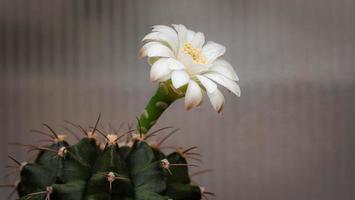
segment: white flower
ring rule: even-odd
[[[236,95],[240,97],[240,89],[237,83],[239,79],[232,66],[226,61],[222,57],[225,52],[225,47],[220,44],[211,41],[205,42],[205,37],[203,33],[189,30],[183,25],[174,25],[172,27],[161,25],[153,26],[152,32],[146,35],[143,39],[144,44],[140,51],[140,56],[144,57],[148,57],[148,63],[152,65],[150,73],[150,79],[154,82],[162,82],[170,79],[174,88],[178,89],[183,86],[187,85],[185,96],[185,105],[187,109],[199,106],[202,102],[203,95],[207,93],[212,105],[217,112],[222,112],[224,101],[224,96],[217,87],[217,83],[223,86]]]

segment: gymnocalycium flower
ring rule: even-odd
[[[185,98],[185,106],[188,110],[201,104],[203,95],[207,93],[213,107],[218,112],[222,112],[224,101],[224,96],[217,87],[217,83],[223,86],[236,95],[240,97],[240,89],[237,83],[238,77],[232,66],[226,61],[222,57],[226,50],[223,45],[210,41],[205,44],[205,37],[203,33],[189,30],[183,25],[174,25],[172,27],[161,25],[153,26],[152,32],[146,35],[143,39],[145,43],[140,52],[140,56],[144,57],[148,57],[148,63],[151,64],[150,79],[154,82],[163,82],[171,80],[172,86],[178,90],[186,85]]]
[[[156,93],[150,100],[142,114],[138,120],[138,129],[140,133],[146,133],[156,122],[161,115],[168,107],[171,103],[180,98],[185,97],[185,107],[189,110],[200,105],[205,94],[207,94],[214,109],[219,113],[223,110],[224,100],[224,96],[218,88],[217,84],[222,85],[237,96],[240,96],[240,88],[236,82],[239,78],[231,65],[222,57],[226,50],[223,45],[210,41],[205,44],[205,37],[203,33],[190,30],[183,25],[177,25],[173,24],[172,27],[163,25],[157,25],[152,27],[152,32],[146,35],[143,39],[144,44],[139,53],[141,57],[147,57],[149,65],[151,65],[150,76],[151,81],[160,83],[159,87]]]

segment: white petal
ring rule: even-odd
[[[190,74],[201,74],[205,72],[208,72],[208,65],[193,63],[189,65],[187,66],[189,66],[188,69]]]
[[[157,41],[162,43],[163,44],[167,45],[172,49],[170,50],[176,51],[177,44],[177,40],[164,33],[158,32],[152,32],[148,34],[141,40],[144,41]]]
[[[183,70],[179,70],[177,71],[173,71],[171,77],[172,82],[173,86],[177,89],[184,85],[188,83],[190,79],[189,75],[184,71]]]
[[[141,49],[140,52],[140,56],[143,57],[147,56],[148,57],[174,57],[174,55],[170,48],[169,48],[165,45],[159,42],[155,42],[149,42],[144,45]]]
[[[202,91],[200,87],[195,81],[191,80],[190,81],[187,88],[185,95],[185,106],[187,110],[190,110],[191,108],[199,106],[201,104],[203,95],[202,96]]]
[[[189,42],[191,42],[195,34],[195,32],[191,30],[187,29],[187,33],[186,40]]]
[[[176,40],[178,39],[177,34],[177,32],[172,28],[168,26],[162,25],[157,25],[153,26],[153,31],[157,31],[158,32],[164,33],[173,39]]]
[[[164,82],[169,80],[170,78],[171,80],[171,73],[168,74],[158,79],[156,82]]]
[[[179,61],[183,63],[184,65],[189,66],[192,64],[193,64],[193,60],[191,56],[187,54],[183,51],[180,51],[180,53],[178,57]]]
[[[217,73],[210,72],[203,75],[206,77],[207,77],[221,85],[225,87],[230,91],[234,93],[235,95],[240,96],[240,88],[238,84],[234,81],[224,76]]]
[[[169,68],[172,70],[181,70],[185,69],[185,67],[182,63],[177,60],[173,58],[169,58],[168,63],[169,61]]]
[[[193,37],[191,42],[194,47],[197,48],[202,48],[203,45],[205,41],[205,37],[203,33],[199,32],[197,33],[193,36]]]
[[[223,45],[210,41],[205,45],[203,46],[202,51],[203,55],[207,58],[207,62],[210,63],[211,63],[216,59],[224,54],[226,49]]]
[[[209,71],[213,71],[221,74],[230,79],[235,81],[239,81],[239,79],[236,73],[231,65],[231,64],[226,61],[222,59],[217,59],[214,63],[213,61],[211,68],[210,67]]]
[[[207,94],[214,109],[219,113],[223,110],[224,101],[225,101],[223,94],[218,90],[220,89],[216,89],[213,93],[207,93]]]
[[[148,34],[144,37],[142,41],[148,41],[146,40],[156,41],[160,41],[166,44],[175,52],[177,51],[178,38],[177,35],[176,31],[172,28],[168,26],[162,25],[156,25],[154,26],[153,27],[152,32]]]
[[[159,34],[159,32],[152,32],[146,35],[145,36],[142,40],[143,42],[149,40],[159,40],[158,36]]]
[[[158,81],[169,74],[170,74],[171,71],[168,65],[168,58],[160,58],[162,59],[158,59],[152,66],[150,72],[150,78],[152,82],[156,82]]]
[[[208,93],[212,93],[217,89],[217,85],[214,82],[207,78],[201,75],[196,75],[196,76],[200,82],[206,90]]]
[[[179,48],[181,48],[183,44],[187,41],[187,37],[188,31],[184,25],[180,24],[179,25],[173,24],[173,26],[177,32],[178,34],[179,44]]]
[[[192,57],[187,54],[183,52],[181,52],[178,57],[180,62],[184,64],[184,66],[189,66],[185,69],[188,70],[189,74],[200,74],[208,71],[210,65],[208,64],[200,64],[194,63]]]

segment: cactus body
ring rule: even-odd
[[[119,146],[116,141],[108,141],[103,149],[99,147],[95,138],[85,137],[76,144],[71,146],[65,141],[57,141],[41,150],[33,163],[26,163],[21,168],[21,180],[17,187],[20,200],[131,200],[197,200],[201,199],[201,192],[200,187],[192,185],[188,171],[187,161],[183,153],[179,152],[175,152],[167,156],[157,148],[149,145],[146,141],[139,139],[134,139],[132,145]]]

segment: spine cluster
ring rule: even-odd
[[[71,145],[66,141],[66,136],[58,134],[48,126],[51,134],[40,131],[35,131],[49,137],[52,142],[48,145],[41,146],[17,144],[28,147],[30,151],[38,150],[37,158],[32,162],[20,162],[9,156],[20,172],[20,181],[14,185],[19,195],[21,200],[170,200],[198,200],[207,195],[214,195],[191,183],[191,177],[208,171],[201,171],[194,174],[189,174],[189,167],[199,167],[187,160],[200,162],[200,154],[194,152],[196,147],[186,149],[178,148],[173,152],[167,155],[160,150],[161,144],[177,130],[170,131],[165,137],[159,137],[172,127],[168,127],[144,134],[136,134],[134,130],[129,130],[124,133],[119,134],[112,129],[108,133],[98,128],[98,120],[94,126],[86,130],[80,126],[72,124],[86,136],[80,139],[77,144]]]

